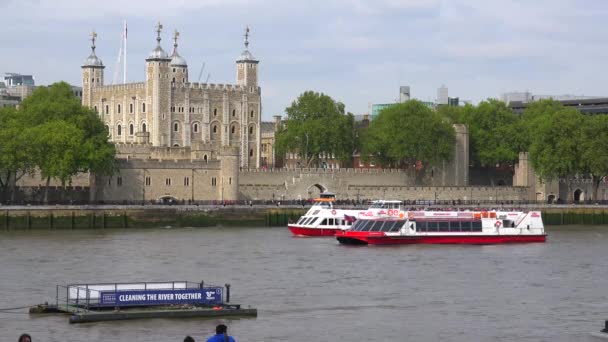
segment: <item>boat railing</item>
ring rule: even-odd
[[[111,283],[79,284],[60,285],[56,285],[56,307],[67,312],[78,312],[91,310],[92,308],[111,307],[117,305],[111,304],[107,304],[101,299],[104,293],[109,293],[138,292],[167,291],[201,289],[215,289],[224,287],[201,282],[183,281],[171,281],[169,282],[145,282]],[[225,301],[229,303],[230,289],[230,284],[225,284],[225,291],[221,291],[222,295],[219,301],[224,302],[224,292],[225,294]],[[137,304],[132,305],[137,307]]]

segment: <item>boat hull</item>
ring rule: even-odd
[[[341,229],[335,228],[336,229],[330,228],[316,228],[304,227],[293,225],[288,225],[289,230],[291,231],[293,235],[298,236],[306,236],[327,237],[331,237],[335,236],[337,232],[341,231]]]
[[[387,236],[383,234],[373,234],[361,232],[365,234],[356,234],[360,232],[348,232],[343,234],[337,234],[337,239],[341,244],[362,245],[368,244],[375,245],[415,244],[460,244],[483,245],[498,244],[521,243],[541,243],[546,241],[546,234],[534,235],[464,235],[452,236],[448,235],[402,236]]]

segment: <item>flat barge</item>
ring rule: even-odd
[[[55,303],[51,304],[47,303],[31,307],[30,314],[62,314],[69,315],[69,323],[78,323],[153,318],[231,317],[257,317],[257,309],[230,303],[230,285],[226,283],[224,287],[186,281],[164,282],[93,284],[73,284],[65,286],[57,285],[57,293]]]

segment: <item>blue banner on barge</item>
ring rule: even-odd
[[[177,289],[173,290],[169,289],[149,290],[113,291],[100,291],[100,305],[128,306],[137,305],[158,305],[181,304],[222,304],[222,287],[206,287],[202,289]]]

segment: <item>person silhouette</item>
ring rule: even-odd
[[[223,324],[219,324],[216,328],[216,334],[207,339],[207,342],[236,342],[235,339],[227,334],[227,326]]]

